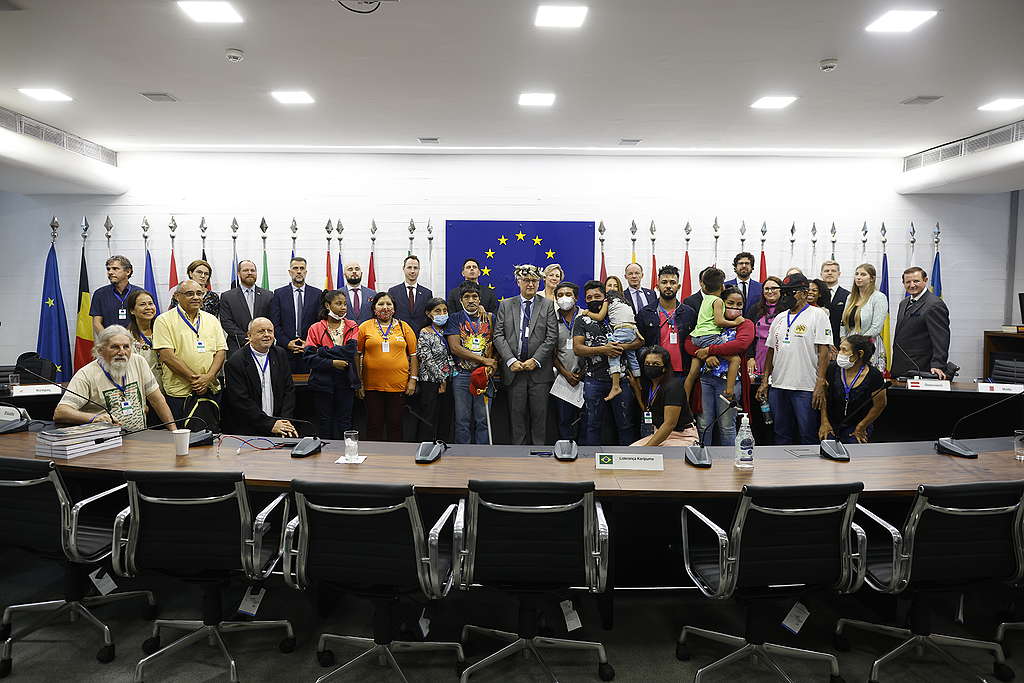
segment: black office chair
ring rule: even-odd
[[[686,637],[691,634],[738,647],[736,651],[698,670],[694,681],[698,683],[710,672],[736,661],[750,657],[760,660],[784,680],[792,681],[771,656],[775,654],[829,663],[831,683],[842,682],[836,657],[830,654],[764,642],[762,604],[790,592],[818,587],[844,592],[857,591],[864,579],[865,534],[853,521],[856,502],[864,484],[859,483],[782,487],[744,486],[728,533],[691,505],[684,506],[681,515],[684,558],[687,573],[704,595],[714,599],[738,598],[749,602],[745,638],[686,625],[681,631],[676,648],[677,658],[684,661],[691,659]],[[703,523],[694,529],[710,530],[714,535],[713,545],[692,543],[691,519]]]
[[[876,591],[890,594],[911,593],[909,629],[839,618],[835,631],[837,649],[846,650],[850,645],[842,631],[848,626],[905,639],[899,646],[873,662],[869,681],[877,683],[881,666],[909,650],[928,648],[971,678],[978,678],[977,674],[947,653],[943,646],[965,647],[990,651],[995,657],[993,673],[999,680],[1008,681],[1014,677],[1014,671],[1006,665],[1003,649],[998,643],[936,634],[931,632],[930,597],[937,592],[955,592],[972,584],[1001,580],[1009,582],[1019,581],[1024,573],[1024,558],[1022,554],[1022,499],[1024,495],[1024,481],[951,485],[921,485],[901,531],[861,505],[857,516],[882,528],[889,543],[877,551],[873,548],[868,554],[866,582]]]
[[[364,660],[375,658],[386,660],[404,681],[405,677],[392,652],[399,651],[455,651],[460,670],[465,657],[459,643],[394,641],[397,604],[401,596],[421,594],[431,601],[444,597],[452,586],[451,529],[443,540],[444,527],[450,527],[456,506],[452,503],[426,535],[412,485],[395,484],[327,483],[292,480],[298,515],[288,523],[282,542],[285,580],[293,588],[304,590],[316,584],[327,584],[371,600],[374,606],[373,638],[323,633],[318,641],[317,658],[321,665],[327,667],[335,663],[334,653],[326,646],[334,642],[366,648],[365,652],[317,680],[321,682],[352,668]]]
[[[105,525],[92,519],[85,520],[83,514],[89,504],[118,495],[124,496],[125,485],[115,487],[74,504],[59,472],[51,461],[10,458],[0,458],[0,547],[20,547],[42,557],[59,561],[64,569],[64,599],[9,606],[4,610],[0,630],[3,645],[0,654],[0,678],[10,675],[12,668],[12,649],[14,642],[64,616],[80,616],[103,633],[104,644],[96,654],[99,662],[108,663],[115,658],[115,646],[108,627],[91,613],[89,607],[135,598],[145,598],[147,602],[146,618],[154,619],[157,607],[150,591],[131,591],[89,596],[91,585],[88,575],[111,554],[111,522]],[[35,623],[12,633],[11,620],[15,612],[46,611],[46,615]]]
[[[251,585],[260,583],[268,577],[280,558],[279,543],[264,544],[263,539],[270,526],[268,519],[276,507],[283,503],[282,522],[288,518],[287,493],[282,493],[253,519],[243,475],[236,472],[130,472],[125,472],[130,505],[115,518],[113,561],[115,573],[124,576],[135,576],[141,573],[158,572],[199,584],[203,591],[203,620],[156,620],[151,637],[143,643],[143,650],[149,655],[137,663],[134,681],[142,682],[145,667],[157,659],[203,640],[218,644],[229,665],[231,682],[237,682],[236,664],[224,643],[221,633],[247,630],[285,629],[286,636],[278,645],[282,652],[294,651],[295,641],[292,625],[286,620],[260,621],[223,621],[222,590],[232,577],[241,573]],[[160,649],[160,629],[185,630],[189,633]]]
[[[613,680],[615,675],[602,643],[538,636],[538,621],[544,600],[574,587],[584,587],[591,593],[603,593],[607,583],[609,533],[602,506],[595,501],[593,482],[494,482],[470,480],[468,500],[460,500],[455,522],[456,580],[460,588],[466,590],[476,585],[497,588],[519,599],[518,626],[516,633],[470,625],[463,626],[463,643],[472,632],[512,641],[505,647],[466,668],[460,680],[466,683],[472,674],[494,663],[524,650],[531,652],[550,678],[556,679],[538,651],[539,647],[596,651],[599,659],[598,675],[603,681]]]

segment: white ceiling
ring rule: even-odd
[[[119,150],[165,149],[172,145],[257,145],[416,146],[417,136],[439,136],[443,146],[614,147],[620,137],[643,138],[642,148],[724,148],[766,153],[783,148],[842,150],[874,155],[913,152],[1022,118],[1024,112],[978,112],[975,107],[996,97],[1024,95],[1024,1],[1005,0],[586,0],[591,10],[581,31],[538,29],[531,24],[537,0],[401,0],[365,17],[348,12],[328,0],[232,0],[246,22],[234,25],[200,25],[189,21],[171,0],[16,0],[23,12],[0,12],[0,104]],[[892,7],[940,9],[940,15],[910,34],[873,34],[862,28]],[[76,98],[72,103],[39,103],[16,92],[19,87],[56,87]],[[315,105],[285,107],[269,98],[272,89],[306,89],[318,100]],[[765,94],[795,94],[801,98],[786,111],[751,110],[748,103]],[[520,91],[554,91],[558,98],[552,109],[520,108],[515,102]],[[152,104],[137,94],[142,91],[168,91],[181,100],[175,104]],[[903,106],[900,101],[916,95],[943,95],[929,106]],[[222,55],[228,46],[245,49],[245,62],[231,66]],[[819,73],[818,60],[838,56],[841,66],[831,74]]]

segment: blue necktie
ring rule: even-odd
[[[532,300],[527,300],[525,303],[521,333],[521,341],[520,360],[526,360],[528,353],[528,338],[527,333],[531,318],[531,312]]]

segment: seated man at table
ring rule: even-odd
[[[133,339],[130,332],[123,326],[112,325],[104,329],[94,341],[93,352],[95,359],[75,373],[54,412],[54,421],[60,423],[79,424],[93,422],[106,422],[120,425],[129,431],[146,429],[147,402],[151,404],[161,422],[170,430],[176,429],[169,407],[145,358],[132,353]]]
[[[225,366],[224,408],[230,414],[237,429],[246,434],[265,435],[298,436],[298,432],[287,418],[292,417],[295,403],[295,390],[291,375],[290,354],[282,347],[275,345],[274,325],[268,318],[259,317],[252,320],[248,327],[247,339],[249,343],[228,359]]]

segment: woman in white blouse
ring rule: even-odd
[[[886,369],[886,361],[885,348],[879,337],[888,314],[888,299],[876,287],[876,269],[869,263],[858,265],[855,271],[853,285],[845,306],[842,318],[841,337],[845,338],[853,333],[870,337],[877,350],[870,361],[873,366],[884,373]]]

